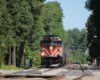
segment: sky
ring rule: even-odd
[[[51,2],[55,1],[59,2],[63,11],[64,16],[63,21],[63,26],[66,31],[68,31],[69,28],[70,30],[76,28],[80,29],[78,30],[82,30],[82,29],[87,27],[85,27],[85,23],[86,23],[89,16],[90,16],[91,12],[86,9],[85,6],[85,2],[88,0],[46,0],[46,2]]]

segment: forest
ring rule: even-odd
[[[75,28],[71,30],[66,31],[63,27],[63,20],[62,22],[63,17],[64,17],[62,8],[60,7],[60,3],[58,2],[57,1],[44,3],[46,1],[44,0],[0,0],[0,44],[1,42],[0,51],[0,61],[2,61],[2,64],[10,65],[14,65],[16,67],[23,67],[24,65],[24,61],[26,61],[26,59],[30,59],[31,61],[31,65],[34,66],[40,65],[41,60],[40,57],[40,42],[44,35],[45,36],[47,34],[51,35],[54,34],[60,37],[71,50],[70,54],[69,55],[69,61],[74,61],[74,60],[78,61],[82,63],[85,63],[85,61],[84,61],[86,57],[85,53],[87,45],[87,31],[85,28],[81,30],[80,30],[77,28]],[[79,56],[80,54],[84,56]],[[1,54],[2,52],[2,56]]]

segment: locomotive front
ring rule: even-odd
[[[41,46],[41,63],[42,65],[51,66],[49,65],[54,64],[61,63],[62,53],[62,40],[58,37],[54,35],[50,35],[49,37],[48,35],[46,36],[42,39],[40,44]]]

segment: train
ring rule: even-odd
[[[49,66],[54,64],[58,64],[58,66],[65,65],[63,64],[68,64],[68,59],[69,49],[61,38],[56,35],[47,35],[45,36],[44,36],[40,43],[41,48],[40,49],[41,61],[41,65],[44,66]]]

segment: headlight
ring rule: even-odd
[[[45,56],[45,54],[43,53],[41,53],[41,56]]]
[[[49,38],[52,40],[52,37]]]
[[[53,50],[53,48],[54,47],[50,46],[50,50]]]

